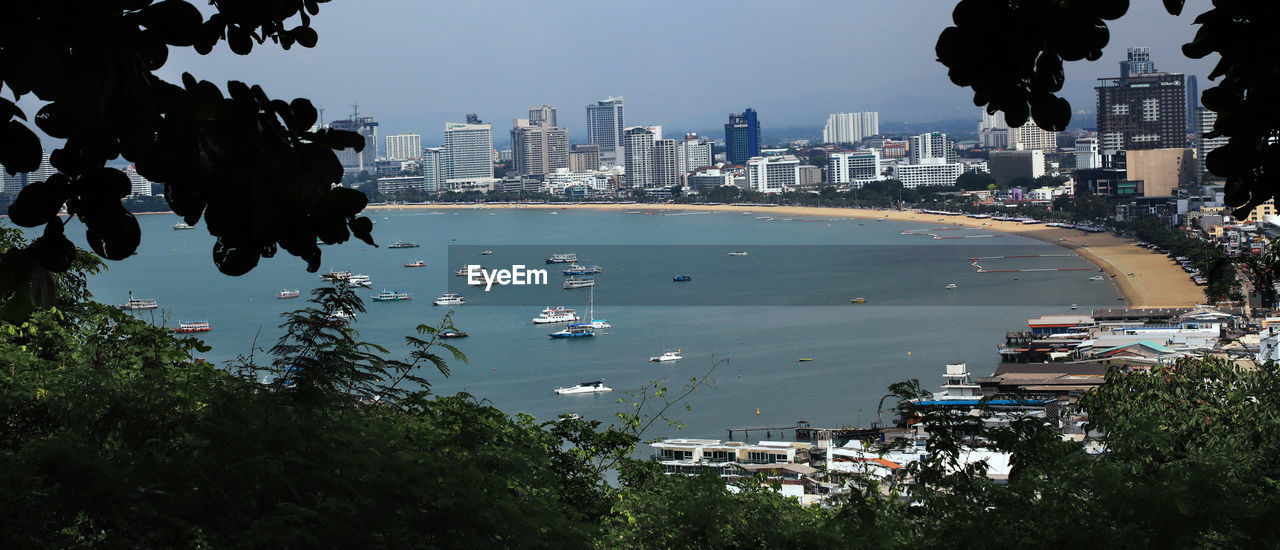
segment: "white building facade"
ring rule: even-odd
[[[625,158],[623,147],[625,127],[624,118],[624,104],[622,96],[606,98],[586,107],[588,143],[600,145],[600,161],[602,165],[617,166],[622,166]]]
[[[747,161],[746,166],[748,189],[754,191],[765,193],[779,193],[797,186],[800,178],[799,171],[800,162],[798,158],[792,155],[782,155],[767,157],[753,157]]]
[[[827,177],[828,183],[835,184],[851,183],[857,180],[873,180],[881,178],[883,170],[879,151],[874,150],[851,152],[836,152],[828,155],[828,172]]]
[[[953,186],[958,178],[964,171],[964,165],[960,163],[952,163],[942,162],[942,159],[933,159],[921,164],[896,165],[893,170],[894,178],[902,182],[905,188],[912,188],[936,186]]]
[[[856,143],[867,137],[879,134],[878,123],[878,112],[861,112],[857,113],[837,113],[829,115],[823,130],[823,141],[828,144],[851,143]]]
[[[422,154],[421,139],[420,134],[405,134],[389,135],[385,137],[386,141],[387,159],[396,160],[408,160],[420,158]]]
[[[655,187],[654,182],[654,146],[656,139],[655,134],[651,129],[644,127],[633,127],[625,130],[623,138],[624,164],[625,171],[624,178],[627,187],[634,189],[647,189]]]
[[[493,178],[492,128],[490,124],[478,124],[446,123],[444,135],[444,144],[442,154],[442,180],[460,179]]]

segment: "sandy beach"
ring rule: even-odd
[[[667,211],[748,212],[775,217],[884,219],[921,223],[921,229],[943,226],[958,226],[987,229],[1026,236],[1067,248],[1097,265],[1114,279],[1130,307],[1188,307],[1205,301],[1203,289],[1195,285],[1181,268],[1166,256],[1135,245],[1133,241],[1116,237],[1108,233],[1087,233],[1073,229],[1046,227],[1040,224],[1025,225],[1020,223],[954,216],[943,217],[907,211],[787,206],[755,207],[724,205],[582,204],[499,205],[454,204],[432,204],[428,205],[402,205],[370,206],[369,209],[424,209],[433,210],[456,209],[584,209],[652,212]]]

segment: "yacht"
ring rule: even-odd
[[[583,275],[598,274],[602,272],[602,268],[596,265],[586,265],[570,264],[563,272],[564,275]]]
[[[327,326],[339,327],[355,320],[355,314],[341,310],[336,310],[326,318]]]
[[[684,282],[691,281],[692,279],[691,275],[685,274],[680,274],[672,277],[673,282]]]
[[[454,293],[446,293],[432,303],[433,305],[442,306],[462,305],[466,303],[465,299],[462,295]]]
[[[283,289],[275,296],[279,299],[283,299],[296,298],[300,296],[300,290]]]
[[[371,301],[398,301],[411,299],[411,295],[409,293],[384,289],[381,293],[372,297]]]
[[[185,333],[206,332],[212,330],[208,321],[195,321],[193,322],[179,322],[179,326],[173,330],[178,333]]]
[[[675,351],[676,352],[668,351],[659,356],[649,358],[649,362],[665,362],[679,360],[683,358],[680,354],[679,356],[680,349]]]
[[[604,329],[611,328],[611,324],[606,321],[608,320],[600,319],[596,319],[594,315],[594,286],[590,290],[588,322],[582,324],[590,326],[593,329]]]
[[[157,301],[153,299],[141,299],[133,298],[132,294],[130,293],[128,301],[126,303],[119,306],[121,309],[128,310],[133,310],[154,309],[158,307]]]
[[[420,246],[418,243],[410,241],[401,241],[397,240],[396,242],[388,246],[388,248],[396,249],[405,248],[416,248]]]
[[[739,256],[737,257],[745,256],[749,256],[748,252],[744,251],[733,251],[735,252],[730,252],[729,251],[728,256]]]
[[[490,250],[485,250],[480,253],[482,255],[492,255],[494,251]]]
[[[403,264],[404,267],[414,268],[419,267],[424,267],[427,265],[425,261],[421,259],[418,259],[411,262]]]
[[[575,253],[569,253],[565,254],[554,254],[545,260],[546,264],[563,263],[568,263],[572,264],[577,262],[577,257]]]
[[[585,277],[580,278],[578,277],[570,277],[561,284],[564,289],[572,289],[589,287],[593,287],[597,284],[595,278]]]
[[[438,333],[438,337],[446,339],[461,338],[469,337],[466,332],[455,329],[444,329]]]
[[[858,297],[850,299],[850,303],[858,304],[865,303],[866,299],[863,297]]]
[[[949,283],[944,289],[951,290],[957,289],[957,285],[954,283]]]
[[[549,337],[559,339],[564,338],[591,337],[595,335],[594,329],[587,324],[569,324],[563,329],[549,334]]]
[[[545,308],[538,317],[532,319],[532,323],[537,324],[564,323],[580,321],[580,318],[573,309],[560,306],[556,308]]]
[[[189,230],[194,229],[194,226],[187,224],[183,222],[178,222],[172,226],[174,230]]]
[[[354,287],[371,287],[371,277],[367,275],[362,275],[358,274],[356,275],[350,275],[347,279],[348,285]]]
[[[558,395],[582,394],[589,393],[600,393],[612,391],[612,389],[604,385],[603,381],[590,381],[588,382],[583,382],[575,386],[557,388],[553,391]]]

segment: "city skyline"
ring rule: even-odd
[[[160,75],[176,82],[184,70],[223,86],[231,79],[260,84],[274,97],[308,97],[325,109],[325,120],[345,119],[358,102],[361,113],[381,121],[383,134],[420,133],[426,146],[440,143],[439,127],[473,111],[489,122],[525,117],[529,107],[547,103],[559,109],[560,126],[568,129],[572,142],[586,141],[584,106],[611,96],[627,96],[627,125],[656,125],[714,135],[728,114],[749,105],[760,112],[766,131],[792,126],[821,127],[829,113],[878,110],[882,122],[921,122],[975,117],[969,91],[952,85],[932,51],[938,32],[948,24],[955,1],[923,0],[906,17],[891,5],[855,5],[797,2],[784,9],[758,2],[682,5],[680,18],[662,17],[648,6],[590,5],[595,20],[614,24],[572,27],[573,32],[527,34],[521,30],[533,26],[564,27],[569,16],[587,7],[576,2],[552,1],[534,7],[516,3],[436,5],[371,0],[326,3],[313,23],[321,37],[317,48],[285,51],[267,43],[248,56],[234,56],[222,44],[208,57],[177,49]],[[1195,35],[1190,16],[1170,17],[1157,4],[1135,3],[1126,17],[1112,23],[1111,42],[1098,62],[1068,63],[1065,93],[1076,112],[1071,127],[1092,126],[1095,78],[1115,76],[1129,46],[1149,46],[1152,60],[1163,70],[1206,76],[1217,59],[1187,60],[1178,49]],[[712,44],[727,40],[714,30],[737,27],[764,13],[783,30],[775,36],[804,36],[806,42],[739,41],[731,48],[716,46],[714,56],[676,55],[692,43]],[[1196,14],[1207,0],[1193,0],[1184,12]],[[546,52],[513,60],[510,52]],[[848,22],[865,20],[877,23],[850,29]],[[831,64],[840,60],[845,69],[832,72]]]

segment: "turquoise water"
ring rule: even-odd
[[[605,421],[634,400],[626,393],[658,378],[674,389],[723,360],[713,373],[714,386],[702,389],[672,415],[688,424],[679,436],[724,438],[726,427],[791,425],[802,418],[818,426],[867,425],[876,418],[876,406],[889,383],[918,377],[927,389],[937,387],[946,361],[967,361],[975,376],[990,374],[998,360],[995,350],[1006,331],[1025,327],[1027,319],[1050,313],[1070,313],[1069,304],[1114,306],[1120,294],[1110,281],[1090,282],[1090,270],[976,274],[969,257],[1064,253],[1062,248],[1015,235],[939,240],[902,231],[935,228],[940,222],[901,223],[852,220],[766,220],[737,213],[650,215],[578,210],[474,210],[437,212],[384,210],[372,212],[378,242],[417,241],[420,249],[375,249],[358,242],[324,248],[322,271],[347,270],[372,276],[370,296],[385,288],[412,292],[413,301],[372,303],[355,325],[363,338],[403,352],[403,339],[420,323],[437,323],[445,312],[429,302],[461,279],[450,276],[460,256],[486,247],[496,254],[475,259],[487,265],[500,264],[507,251],[521,250],[521,263],[591,245],[605,271],[596,294],[597,318],[606,318],[615,327],[594,338],[551,340],[546,334],[559,326],[530,324],[544,305],[586,308],[588,290],[541,289],[536,298],[515,300],[520,289],[504,289],[505,299],[467,289],[471,304],[457,308],[453,322],[472,336],[456,342],[469,357],[469,365],[454,365],[451,378],[427,372],[436,393],[469,392],[508,412],[526,412],[545,420],[570,411]],[[122,304],[129,296],[158,299],[162,308],[142,316],[174,327],[178,321],[209,320],[214,330],[201,336],[214,348],[205,358],[223,362],[276,342],[280,312],[303,306],[303,301],[274,299],[280,288],[310,289],[320,283],[302,261],[282,253],[239,279],[218,275],[211,261],[212,239],[201,226],[191,231],[172,231],[173,215],[139,216],[145,237],[139,254],[89,281],[98,301]],[[987,269],[1091,267],[1078,256],[996,260]],[[553,388],[602,378],[614,393],[556,397]],[[687,252],[666,266],[638,252],[631,257],[618,251],[651,251],[664,246]],[[663,364],[647,362],[647,358],[678,347],[685,359]],[[677,289],[669,278],[675,271],[694,273],[695,280]],[[646,436],[659,437],[678,433],[659,421]],[[725,257],[722,252],[755,247],[759,250],[746,258]],[[83,247],[83,228],[73,221],[68,232]],[[795,245],[796,256],[776,256],[785,247],[765,245]],[[429,267],[405,268],[401,265],[420,257]],[[998,235],[967,229],[946,235]],[[847,304],[852,296],[867,297],[867,304]],[[556,286],[563,277],[554,269],[550,280]],[[717,299],[700,301],[700,290]],[[532,302],[539,305],[480,305]]]

